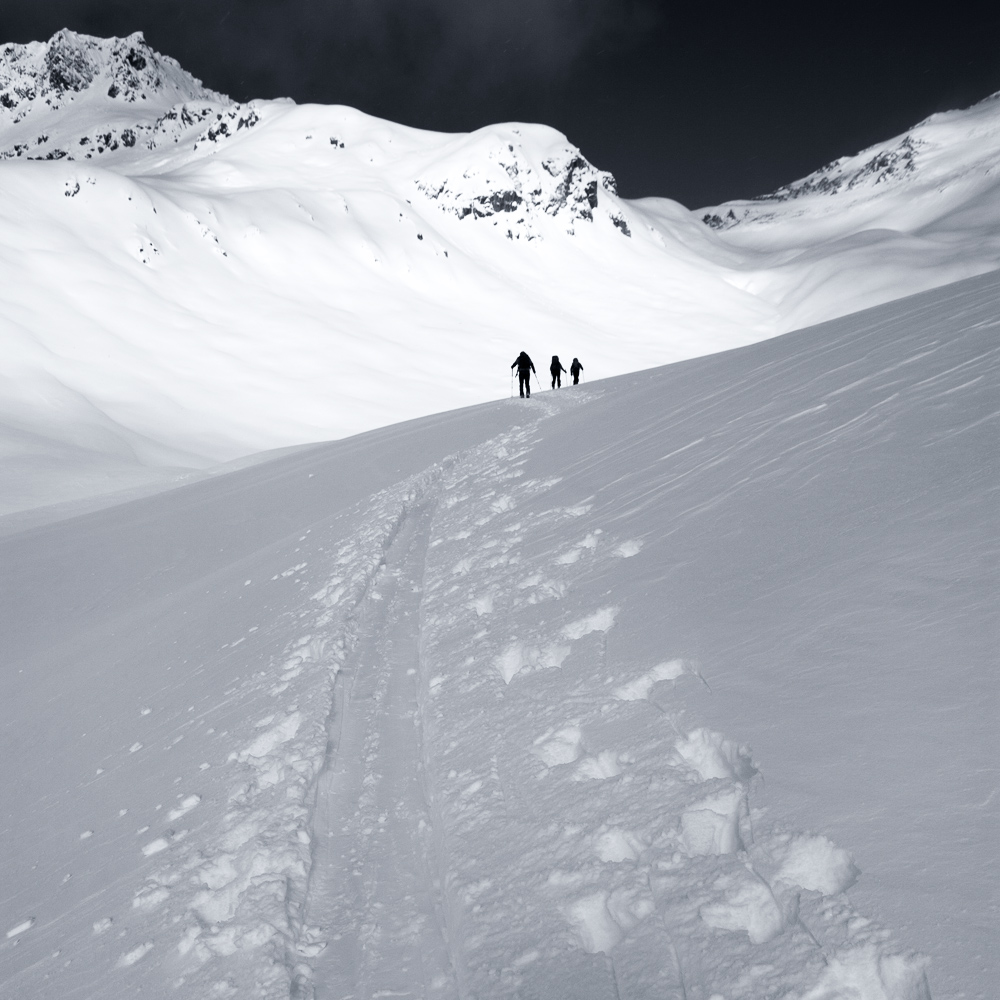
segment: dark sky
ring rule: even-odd
[[[626,197],[654,194],[675,198],[692,208],[767,192],[836,158],[897,134],[933,112],[968,105],[1000,89],[1000,3],[923,6],[845,0],[778,4],[651,0],[1,0],[0,42],[43,40],[62,27],[103,36],[142,30],[152,47],[175,58],[208,85],[238,98],[290,96],[299,102],[343,103],[411,126],[461,132],[500,120],[541,121],[564,131],[595,165],[613,171]]]

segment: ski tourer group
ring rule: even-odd
[[[523,350],[511,365],[512,372],[515,366],[518,374],[520,398],[530,397],[530,376],[533,372],[537,375],[534,364],[528,354]],[[552,379],[552,389],[561,388],[561,374],[566,373],[566,369],[562,365],[557,354],[553,355],[549,369]],[[574,357],[569,370],[573,380],[573,385],[578,385],[580,374],[584,369],[578,358]]]

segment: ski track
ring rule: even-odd
[[[317,842],[306,908],[309,925],[323,929],[322,953],[314,971],[305,960],[295,970],[293,996],[443,996],[456,994],[443,919],[441,884],[436,872],[432,825],[425,783],[418,698],[420,682],[419,618],[422,576],[433,500],[406,511],[358,619],[358,637],[336,687],[328,760],[318,786],[314,830]],[[308,942],[298,948],[304,960],[312,950]]]
[[[247,674],[228,693],[249,705],[274,707],[248,722],[241,749],[231,754],[228,801],[211,835],[187,838],[202,800],[184,789],[163,824],[140,840],[152,867],[134,893],[133,910],[145,920],[140,943],[116,951],[114,966],[125,971],[159,953],[178,996],[334,998],[667,998],[675,1000],[792,996],[810,1000],[847,996],[926,1000],[924,961],[895,949],[886,931],[854,911],[845,893],[857,874],[849,855],[825,838],[780,828],[753,805],[759,776],[745,749],[706,729],[684,727],[683,685],[701,682],[696,668],[667,647],[651,662],[622,661],[615,647],[623,609],[599,585],[602,567],[639,553],[643,540],[616,536],[584,495],[568,506],[547,507],[544,496],[556,480],[531,479],[524,472],[540,422],[590,396],[530,402],[528,422],[369,499],[359,528],[345,541],[334,524],[312,535],[310,560],[289,566],[288,575],[325,565],[323,583],[284,624],[295,633],[269,670]],[[6,932],[9,939],[32,931],[26,920]]]

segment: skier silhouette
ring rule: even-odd
[[[535,372],[535,368],[530,358],[526,352],[522,351],[512,364],[511,369],[517,368],[518,372],[520,395],[521,398],[527,397],[530,398],[530,373]]]
[[[583,367],[578,358],[574,357],[570,368],[570,372],[572,375],[573,381],[573,385],[578,385],[580,373],[583,371]]]
[[[550,367],[550,371],[552,378],[552,388],[561,387],[561,373],[565,373],[566,369],[561,364],[557,355],[553,355]]]

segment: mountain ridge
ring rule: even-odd
[[[924,184],[946,183],[953,178],[936,163],[942,149],[950,143],[990,138],[995,149],[1000,128],[1000,90],[965,108],[931,115],[901,134],[851,155],[842,156],[804,177],[788,183],[771,192],[748,199],[733,199],[713,208],[699,210],[703,223],[716,230],[726,230],[741,225],[765,224],[775,218],[780,206],[805,198],[827,198],[854,192],[861,196],[874,194],[874,189],[897,186],[912,180]],[[987,155],[977,158],[976,168],[985,176],[996,170],[1000,157]]]

